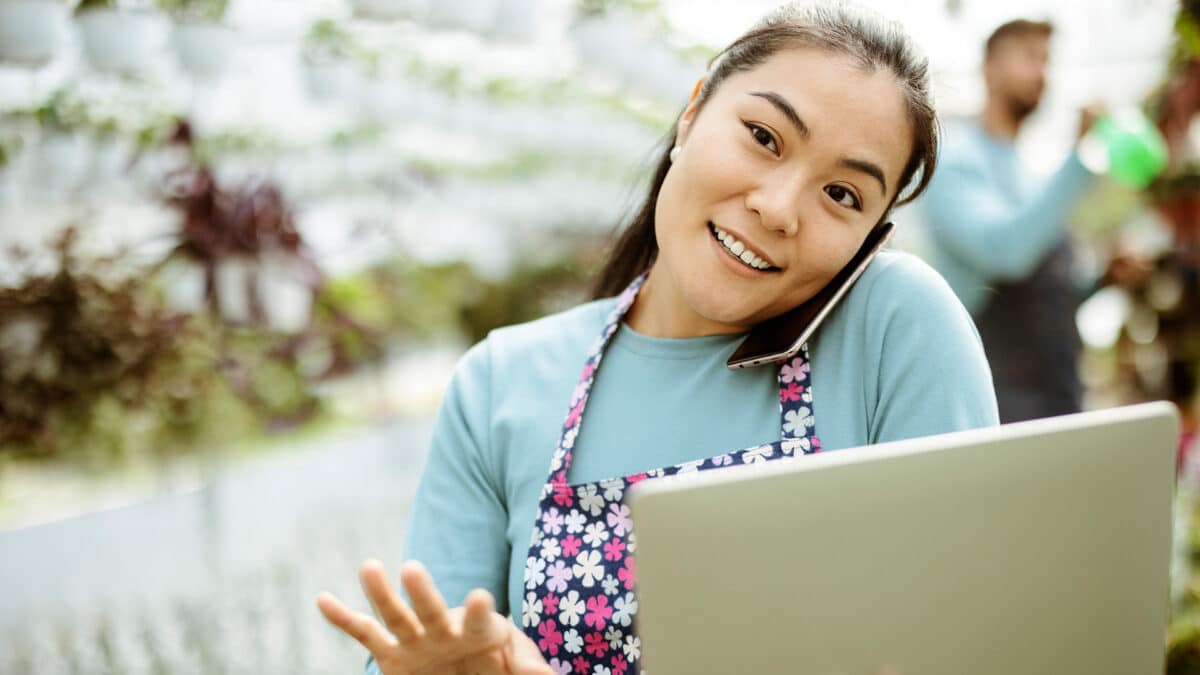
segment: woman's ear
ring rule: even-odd
[[[699,94],[706,79],[702,76],[696,83],[688,103],[677,123],[677,130],[674,145],[681,146],[687,135],[687,133],[698,110],[700,101]]]

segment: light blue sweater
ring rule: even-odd
[[[568,406],[589,349],[615,301],[609,299],[589,303],[543,319],[495,331],[466,354],[456,368],[437,420],[428,461],[413,505],[404,558],[423,561],[451,606],[460,604],[469,590],[480,586],[493,592],[501,614],[521,605],[523,571],[539,496]],[[816,432],[828,450],[997,424],[997,414],[990,373],[972,320],[939,275],[914,256],[885,251],[875,260],[810,343]],[[647,338],[622,325],[603,358],[576,444],[569,482],[594,481],[697,459],[781,438],[776,368],[770,367],[730,371],[724,363],[743,337],[738,335],[680,339]],[[395,571],[401,560],[385,561]]]
[[[929,222],[934,264],[972,314],[982,310],[994,282],[1023,280],[1066,235],[1067,216],[1093,178],[1073,151],[1053,175],[1037,182],[1020,163],[1015,143],[989,136],[976,122],[949,127],[939,164],[931,182],[920,201]]]

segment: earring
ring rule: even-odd
[[[682,147],[676,144],[669,153],[669,160],[673,163],[677,158],[682,151]]]

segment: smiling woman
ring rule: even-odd
[[[921,193],[937,162],[937,123],[928,95],[927,65],[896,25],[859,9],[827,3],[782,6],[716,57],[672,129],[642,207],[615,245],[592,302],[544,319],[495,331],[462,358],[444,401],[412,515],[401,576],[409,603],[393,592],[380,562],[365,563],[361,576],[382,624],[323,594],[318,603],[328,619],[364,644],[372,655],[368,668],[390,674],[425,672],[638,674],[643,646],[636,631],[636,541],[623,500],[627,488],[643,479],[765,461],[790,461],[814,453],[997,423],[989,369],[970,318],[941,278],[914,257],[880,253],[804,350],[777,366],[731,370],[725,363],[750,328],[798,307],[831,281],[891,209]]]

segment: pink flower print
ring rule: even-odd
[[[542,600],[543,606],[548,616],[552,616],[558,614],[558,606],[559,598],[553,593],[547,593]]]
[[[586,380],[581,380],[573,392],[571,400],[572,405],[576,404],[586,393],[588,384]]]
[[[820,441],[818,437],[812,435],[811,441],[814,448],[813,453],[818,453],[822,452],[822,446]]]
[[[548,512],[543,513],[542,519],[543,521],[542,529],[546,534],[557,535],[561,533],[565,520],[565,516],[556,508],[551,507]],[[571,491],[568,486],[567,491]]]
[[[780,402],[795,401],[799,401],[801,393],[803,392],[803,387],[801,387],[794,382],[788,384],[786,388],[780,388]]]
[[[585,366],[582,372],[581,380],[585,381],[593,375],[595,371],[596,367],[596,363],[589,362]]]
[[[549,662],[551,669],[558,675],[567,675],[571,672],[572,668],[569,660],[561,660],[557,658],[552,658]]]
[[[727,466],[732,464],[734,460],[730,454],[723,454],[712,458],[712,464],[715,466]]]
[[[636,566],[633,556],[625,557],[624,567],[618,571],[618,578],[624,583],[626,590],[632,590],[636,582]]]
[[[609,512],[607,516],[608,525],[613,529],[613,533],[618,537],[623,536],[631,529],[630,510],[628,506],[623,504],[613,503],[609,507]]]
[[[585,615],[585,624],[597,630],[604,628],[607,622],[611,617],[613,613],[613,608],[608,605],[608,599],[604,594],[587,599],[587,612]]]
[[[570,533],[567,537],[561,540],[561,544],[564,556],[572,557],[577,555],[581,549],[583,543],[582,540]]]
[[[571,487],[565,483],[556,483],[554,486],[554,502],[560,506],[566,508],[572,506],[573,502],[573,491]]]
[[[634,474],[626,478],[627,483],[631,486],[636,483],[646,479],[648,477],[646,473],[637,473],[639,474]]]
[[[588,634],[585,638],[585,652],[598,658],[604,656],[608,649],[608,644],[599,632],[595,632]]]
[[[548,654],[552,656],[557,655],[559,648],[563,643],[563,637],[561,632],[557,629],[552,620],[546,620],[541,623],[538,628],[538,633],[541,637],[538,642],[538,646],[543,654]]]
[[[605,559],[611,561],[616,561],[621,558],[626,547],[622,540],[614,538],[603,546],[605,554]]]
[[[575,427],[578,423],[582,413],[586,400],[580,400],[576,405],[572,407],[565,422],[564,427],[569,429]]]
[[[780,368],[780,381],[786,384],[801,379],[803,373],[802,368],[802,359],[796,356]]]
[[[584,657],[580,656],[573,659],[573,664],[577,675],[589,675],[589,662]]]
[[[565,592],[569,581],[575,577],[572,569],[562,559],[558,560],[546,570],[547,577],[546,586],[551,592],[561,593]]]
[[[611,662],[613,666],[613,675],[624,675],[624,673],[628,667],[628,664],[624,656],[618,654],[612,657]]]

